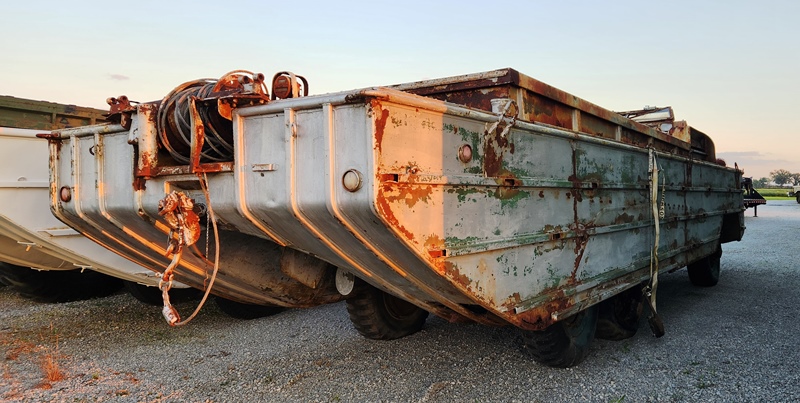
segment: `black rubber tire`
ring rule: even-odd
[[[161,290],[157,287],[143,285],[129,281],[124,281],[124,289],[137,300],[148,305],[159,306],[163,306],[163,300]],[[202,294],[199,290],[192,288],[172,288],[169,292],[171,303],[182,302],[198,299]]]
[[[1,281],[10,286],[22,296],[39,302],[56,303],[104,297],[113,294],[122,288],[122,280],[91,270],[78,270],[40,271],[26,267],[17,266],[9,264],[0,264],[0,273]]]
[[[525,350],[535,361],[548,366],[558,368],[566,368],[574,366],[583,361],[588,354],[591,343],[594,338],[598,316],[598,306],[594,305],[570,317],[556,323],[540,331],[523,331],[523,341]]]
[[[795,197],[798,204],[800,204],[800,192],[799,192],[795,194]]]
[[[718,247],[717,251],[710,255],[688,265],[687,269],[690,280],[693,285],[703,287],[709,287],[714,286],[718,283],[720,274],[720,263],[722,252],[721,248]]]
[[[234,318],[246,320],[256,319],[273,315],[283,311],[286,308],[274,306],[268,306],[242,303],[219,297],[215,298],[217,307],[224,313]]]
[[[636,333],[640,324],[640,320],[644,305],[644,298],[642,292],[642,287],[637,285],[598,304],[598,318],[595,338],[600,339],[617,341],[633,337]]]
[[[377,340],[389,340],[401,338],[417,332],[421,330],[429,314],[426,310],[376,288],[357,278],[352,297],[346,300],[347,310],[351,321],[356,330],[364,337]]]

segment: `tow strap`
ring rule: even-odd
[[[658,272],[659,268],[658,253],[660,238],[660,219],[665,218],[665,176],[662,180],[662,196],[660,206],[658,199],[658,185],[660,168],[658,167],[658,163],[655,151],[650,147],[649,152],[650,196],[651,206],[651,211],[654,221],[654,243],[651,251],[650,266],[650,280],[647,286],[643,290],[645,299],[650,307],[651,315],[648,319],[649,324],[652,332],[655,337],[660,337],[664,335],[665,331],[663,323],[657,312],[656,305],[656,294],[658,283]]]

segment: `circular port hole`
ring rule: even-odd
[[[61,187],[59,192],[60,200],[63,202],[69,202],[71,199],[71,191],[69,187],[65,186]]]
[[[350,192],[354,192],[360,189],[362,185],[362,177],[359,171],[354,169],[350,169],[344,173],[342,181],[344,188]]]
[[[470,162],[472,158],[472,149],[470,145],[466,144],[465,144],[460,147],[459,148],[458,153],[458,157],[461,162],[466,163]]]

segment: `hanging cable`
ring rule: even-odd
[[[157,117],[158,139],[160,146],[167,150],[175,161],[186,164],[190,162],[192,135],[190,101],[192,97],[202,100],[222,95],[241,94],[268,94],[262,75],[243,70],[235,70],[224,75],[218,80],[206,78],[192,81],[179,85],[163,98],[159,106]],[[230,121],[220,116],[215,103],[213,107],[197,108],[204,126],[205,138],[200,154],[201,162],[211,162],[231,161],[233,152],[233,129]]]

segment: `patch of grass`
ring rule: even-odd
[[[626,395],[621,396],[616,398],[611,398],[609,401],[609,403],[621,403],[625,401]]]
[[[268,373],[262,380],[265,384],[269,384],[273,382],[274,381],[274,377],[272,373]]]
[[[46,353],[43,358],[42,368],[45,375],[45,379],[49,382],[55,382],[60,381],[66,378],[61,370],[60,365],[58,361],[58,350],[56,349],[55,351]]]
[[[696,381],[695,386],[699,389],[703,389],[708,388],[714,386],[714,383],[708,380],[703,376],[702,375],[697,378],[697,383]]]
[[[770,200],[791,200],[795,199],[786,195],[792,189],[782,188],[765,188],[763,189],[756,189],[757,192],[762,195],[765,199]]]

